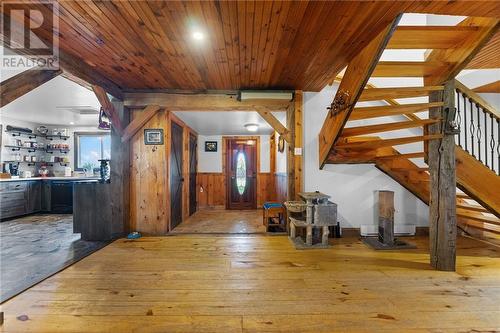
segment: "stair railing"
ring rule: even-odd
[[[460,131],[455,140],[458,145],[498,175],[500,175],[500,112],[492,106],[477,94],[463,85],[459,81],[455,81],[456,91],[455,98],[456,111],[456,122]]]

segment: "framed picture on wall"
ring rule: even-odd
[[[217,152],[217,148],[218,144],[217,141],[205,141],[205,152]]]
[[[283,153],[285,148],[285,142],[284,138],[280,135],[278,141],[278,152]]]
[[[147,145],[163,145],[164,143],[163,129],[145,129],[144,132],[144,143]]]

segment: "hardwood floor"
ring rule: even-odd
[[[48,214],[36,214],[6,221],[0,223],[0,280],[1,284],[0,293],[0,303],[71,264],[108,244],[110,242],[96,242],[84,241],[80,239],[80,234],[74,234],[72,215]]]
[[[498,248],[467,238],[458,239],[458,265],[456,273],[430,270],[427,238],[409,238],[419,247],[413,250],[380,252],[369,249],[356,239],[334,240],[332,248],[321,250],[296,250],[285,236],[249,235],[176,235],[165,237],[146,237],[135,241],[119,240],[44,281],[4,304],[5,322],[0,331],[5,332],[184,332],[386,332],[497,332],[500,327],[500,252]]]
[[[218,209],[212,210],[206,209],[204,210],[199,210],[190,217],[175,228],[172,233],[207,233],[238,234],[261,233],[265,233],[265,228],[262,222],[262,210],[222,210]]]

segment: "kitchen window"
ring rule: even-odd
[[[75,133],[75,166],[76,170],[92,170],[95,168],[99,168],[100,164],[99,159],[110,159],[111,143],[111,138],[109,133],[81,133]]]

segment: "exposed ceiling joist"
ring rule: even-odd
[[[262,99],[258,100],[256,99],[239,101],[236,94],[218,94],[214,93],[206,94],[182,94],[160,93],[125,93],[124,98],[124,106],[130,108],[143,108],[149,105],[157,105],[172,111],[244,111],[255,112],[255,107],[265,107],[271,111],[286,111],[291,102],[284,100]]]
[[[473,89],[472,90],[477,93],[500,93],[500,80],[480,86]]]
[[[38,68],[32,68],[16,75],[0,83],[0,108],[6,105],[27,93],[61,74],[62,70],[45,70]]]

